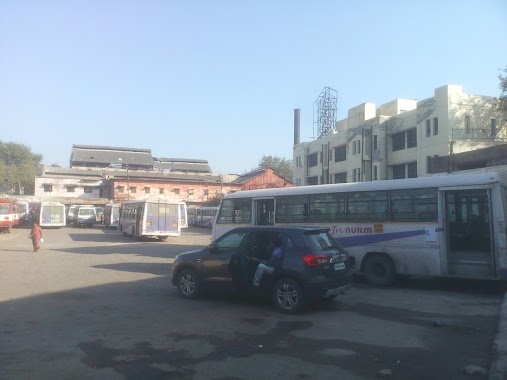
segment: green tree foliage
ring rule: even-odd
[[[505,74],[506,75],[499,74],[498,77],[500,81],[500,82],[499,86],[501,91],[501,95],[500,97],[505,100],[507,100],[507,66],[502,70],[503,69],[499,70]]]
[[[42,174],[42,169],[41,162],[43,157],[39,154],[34,154],[27,145],[0,141],[0,192],[8,194],[33,194],[34,186],[35,176]]]
[[[287,159],[274,156],[263,156],[259,162],[259,168],[264,169],[271,168],[280,176],[291,182],[292,182],[293,178],[292,160]]]

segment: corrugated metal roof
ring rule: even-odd
[[[196,172],[211,173],[211,169],[210,169],[209,165],[204,164],[184,163],[163,163],[154,161],[154,168],[166,170],[177,171],[188,171],[192,172],[192,171]]]
[[[264,173],[265,171],[265,169],[261,169],[259,170],[253,171],[239,176],[239,177],[232,181],[231,183],[235,183],[240,184],[245,182],[250,179],[258,176]]]
[[[80,162],[91,164],[122,164],[152,166],[153,164],[153,160],[150,150],[145,150],[125,148],[131,150],[124,150],[117,148],[107,147],[77,146],[73,146],[71,158],[71,165]]]
[[[171,162],[178,163],[191,163],[208,164],[208,160],[196,159],[176,158],[154,158],[154,160],[155,160],[162,163],[167,163]]]
[[[87,149],[96,150],[112,150],[116,151],[135,152],[139,152],[150,153],[151,155],[151,149],[136,148],[124,147],[101,146],[95,145],[81,145],[75,144],[74,143],[73,148]]]
[[[92,177],[98,179],[103,178],[108,179],[107,175],[111,180],[115,177],[123,179],[131,178],[134,179],[140,179],[174,181],[209,182],[221,183],[221,179],[219,175],[207,174],[180,173],[170,172],[147,171],[131,170],[128,171],[123,169],[119,170],[111,170],[113,169],[102,170],[98,169],[92,170],[77,168],[65,168],[45,167],[44,175],[40,177],[66,177],[79,178],[85,176],[88,178]]]

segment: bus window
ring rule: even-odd
[[[395,190],[391,191],[391,221],[411,221],[415,222],[420,221],[436,221],[437,217],[437,190],[429,188],[430,189],[417,189]]]
[[[345,194],[337,193],[332,194],[320,194],[310,195],[309,204],[310,212],[308,222],[318,221],[334,222],[337,221],[345,221],[345,201],[346,197]]]
[[[276,202],[276,222],[280,223],[283,222],[302,222],[306,220],[307,214],[307,201],[308,197],[305,195],[300,196],[296,195],[297,196],[289,196],[277,197]]]
[[[250,223],[252,218],[252,201],[249,199],[236,199],[234,203],[234,223]]]
[[[376,221],[387,221],[387,209],[388,205],[387,198],[387,191],[370,191],[368,192],[349,193],[347,196],[348,204],[348,221],[367,221],[371,222]]]

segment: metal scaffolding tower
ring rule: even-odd
[[[314,137],[315,135],[315,128],[317,128],[317,139],[328,135],[331,129],[335,128],[337,111],[337,101],[338,95],[337,91],[329,87],[324,87],[320,95],[314,103],[313,115],[314,125]]]

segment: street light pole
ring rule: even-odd
[[[129,173],[129,165],[127,160],[126,164],[127,176],[127,184],[128,196],[128,200],[130,200],[130,190]]]

